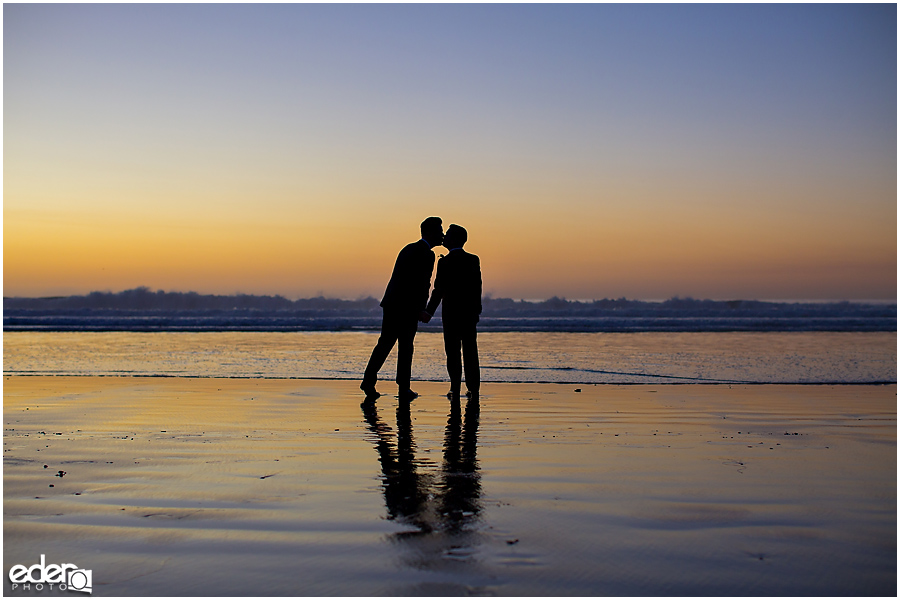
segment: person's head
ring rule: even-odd
[[[462,248],[467,240],[467,231],[462,227],[452,223],[448,228],[443,243],[444,247],[449,249]]]
[[[422,236],[431,246],[441,245],[443,239],[442,220],[438,217],[428,217],[422,222],[420,227]]]

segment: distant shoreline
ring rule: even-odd
[[[228,310],[247,309],[270,310],[337,309],[359,309],[370,310],[378,307],[379,301],[371,296],[354,299],[333,298],[322,295],[292,300],[280,295],[258,295],[237,293],[229,295],[203,294],[196,292],[169,292],[162,290],[154,291],[147,287],[139,287],[119,292],[94,291],[84,295],[29,297],[8,296],[3,298],[4,308],[27,309],[74,309],[183,310]],[[488,294],[482,299],[486,305],[496,307],[545,310],[601,308],[619,310],[637,306],[670,309],[674,307],[737,308],[762,305],[797,306],[859,305],[864,306],[896,306],[896,299],[757,299],[737,298],[721,300],[674,296],[668,299],[630,299],[623,297],[615,299],[568,299],[558,296],[545,299],[528,299],[496,298]]]
[[[282,297],[242,295],[221,296],[174,292],[153,292],[145,287],[117,293],[95,292],[87,295],[49,298],[4,298],[3,331],[125,331],[144,332],[167,331],[203,332],[224,331],[375,331],[380,329],[382,312],[377,299],[344,300],[320,297],[292,301]],[[661,302],[621,299],[607,299],[585,302],[556,297],[539,302],[485,297],[479,329],[486,332],[715,332],[758,331],[897,331],[897,303],[833,302],[772,302],[752,300],[700,300],[689,298],[674,298]],[[420,326],[420,331],[440,331],[440,309],[435,323]]]
[[[654,332],[693,333],[774,332],[896,332],[896,318],[836,318],[702,319],[680,318],[588,319],[545,318],[541,319],[483,319],[478,326],[481,333],[647,333]],[[167,332],[202,333],[227,332],[335,332],[378,332],[381,319],[373,318],[343,319],[339,318],[315,319],[258,316],[246,319],[230,317],[197,317],[193,315],[170,315],[163,317],[143,315],[125,317],[29,315],[4,315],[3,331],[7,333],[22,332],[127,332],[144,333]],[[441,332],[440,319],[419,327],[420,333]]]

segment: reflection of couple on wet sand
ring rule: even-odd
[[[398,348],[396,379],[401,400],[410,401],[419,395],[410,389],[411,370],[415,336],[419,321],[429,322],[441,302],[444,343],[451,386],[447,396],[459,399],[464,362],[467,396],[477,398],[480,387],[476,327],[482,309],[481,302],[482,283],[479,257],[462,250],[468,238],[466,229],[452,223],[444,236],[441,218],[431,216],[421,223],[421,239],[404,247],[399,254],[382,300],[383,318],[381,334],[369,360],[360,387],[366,394],[366,402],[371,402],[380,395],[376,390],[377,375],[395,344]],[[442,245],[450,251],[438,261],[437,273],[430,302],[428,296],[435,260],[432,247]]]
[[[416,459],[409,402],[400,402],[397,411],[397,429],[395,438],[390,427],[379,417],[375,402],[362,403],[363,414],[381,463],[383,492],[389,520],[411,526],[416,529],[393,534],[392,538],[413,549],[410,560],[415,561],[414,567],[440,571],[448,562],[469,561],[473,550],[479,543],[479,534],[472,527],[478,523],[482,509],[480,476],[477,461],[477,434],[480,412],[478,399],[468,400],[462,419],[459,399],[451,399],[451,406],[445,431],[442,463],[438,471],[426,469],[431,461]]]

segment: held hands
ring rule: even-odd
[[[424,323],[428,323],[431,320],[432,316],[431,314],[424,310],[420,311],[419,320],[420,321]]]

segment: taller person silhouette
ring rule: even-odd
[[[448,228],[443,244],[450,252],[438,261],[437,272],[433,291],[422,320],[427,323],[435,312],[439,304],[443,302],[442,317],[444,342],[447,359],[447,368],[451,383],[448,395],[451,399],[459,398],[462,378],[463,362],[465,366],[465,380],[469,396],[477,400],[480,389],[480,374],[476,333],[476,326],[482,311],[482,280],[479,256],[464,251],[463,247],[467,240],[467,231],[462,227],[452,223]],[[460,354],[462,347],[462,361]]]
[[[398,344],[398,353],[396,379],[400,400],[412,400],[418,395],[410,389],[411,369],[415,336],[420,318],[426,316],[424,311],[428,298],[435,258],[432,248],[442,243],[443,238],[442,221],[437,217],[428,217],[420,225],[422,238],[404,247],[397,257],[391,277],[380,305],[383,309],[383,318],[381,334],[368,362],[360,388],[365,392],[367,402],[381,396],[376,390],[377,375],[395,344]]]

